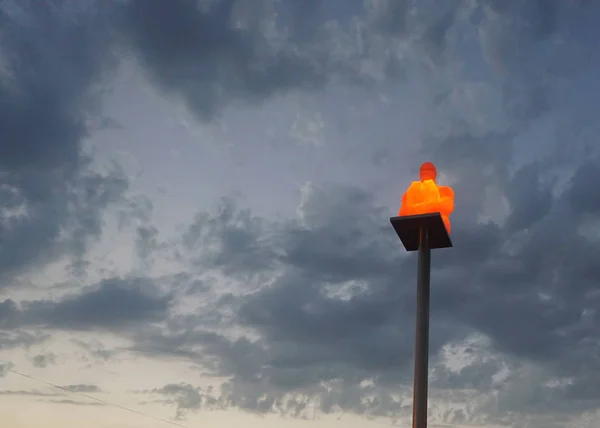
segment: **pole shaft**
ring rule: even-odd
[[[421,225],[419,235],[418,265],[417,286],[416,319],[415,346],[414,377],[413,400],[413,428],[427,428],[428,390],[429,325],[430,291],[430,271],[431,251],[429,246],[427,226]]]

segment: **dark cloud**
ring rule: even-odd
[[[152,81],[165,92],[182,98],[201,119],[209,119],[234,100],[255,101],[290,90],[319,88],[336,78],[362,84],[373,81],[362,70],[381,69],[383,77],[398,77],[416,64],[436,84],[453,72],[452,85],[438,85],[421,155],[432,159],[454,181],[457,209],[453,216],[454,249],[434,254],[432,323],[433,395],[452,390],[455,398],[471,397],[473,405],[435,418],[450,423],[477,422],[515,424],[597,408],[598,285],[600,240],[588,228],[600,208],[600,167],[595,146],[581,152],[574,136],[575,156],[557,166],[557,154],[570,150],[572,130],[594,120],[595,104],[568,102],[580,78],[594,70],[599,10],[596,2],[546,0],[460,1],[444,8],[414,1],[371,1],[358,24],[323,27],[320,22],[327,13],[318,1],[301,8],[283,0],[280,7],[292,13],[290,34],[267,31],[274,17],[271,1],[261,1],[255,9],[240,0],[207,1],[204,10],[194,1],[129,0],[113,8],[110,25],[101,9],[66,19],[46,6],[31,9],[34,26],[18,21],[5,6],[0,15],[2,74],[0,82],[0,191],[0,270],[4,278],[65,253],[84,253],[87,238],[101,233],[101,210],[122,197],[128,182],[118,170],[108,176],[91,173],[82,150],[91,97],[111,58],[109,44],[132,53]],[[191,259],[193,270],[216,271],[243,282],[242,290],[209,303],[193,316],[168,313],[170,301],[145,280],[112,279],[57,301],[15,302],[9,299],[0,304],[0,347],[14,347],[46,338],[18,330],[31,325],[77,330],[102,328],[132,332],[137,350],[156,355],[173,354],[197,362],[207,373],[230,379],[217,391],[205,391],[191,385],[169,385],[155,391],[177,406],[179,418],[189,409],[234,406],[257,412],[283,411],[301,416],[311,405],[323,412],[348,411],[381,416],[409,416],[411,406],[398,396],[409,391],[414,301],[414,257],[405,256],[387,221],[390,213],[361,188],[313,187],[301,205],[301,218],[270,223],[224,199],[216,213],[201,213],[187,230],[179,251],[180,261]],[[456,372],[440,363],[444,345],[459,343],[471,335],[483,336],[465,366]],[[138,229],[137,255],[148,264],[157,245],[157,231],[146,223]],[[543,144],[546,154],[529,147],[533,132],[550,122],[556,125],[556,143]],[[456,107],[457,97],[470,98],[474,84],[482,82],[497,98],[476,103],[473,109]],[[210,329],[233,326],[248,336],[235,339]],[[517,152],[535,159],[517,165]],[[169,317],[164,328],[147,325]],[[558,121],[567,108],[573,109],[568,120]],[[483,129],[475,125],[478,114],[485,119]],[[70,232],[66,242],[60,236],[64,228]],[[407,52],[393,48],[410,44]]]
[[[600,183],[600,166],[596,163],[587,160],[577,171],[571,181],[568,201],[573,209],[574,214],[597,214],[600,210],[600,193],[596,188],[596,183]]]
[[[197,360],[220,376],[234,376],[222,392],[230,404],[254,411],[289,410],[283,397],[290,392],[318,397],[322,411],[341,409],[384,415],[404,408],[389,393],[408,381],[412,346],[412,317],[414,270],[411,260],[401,257],[398,246],[389,230],[386,211],[375,206],[366,191],[338,188],[313,192],[302,208],[303,221],[274,226],[272,232],[247,212],[237,212],[228,201],[215,216],[200,214],[184,239],[187,250],[197,251],[204,266],[221,269],[229,276],[275,270],[277,277],[273,284],[243,299],[234,299],[239,324],[258,332],[260,339],[230,341],[224,337],[194,329],[170,336],[152,335],[144,339],[142,347],[161,353],[171,352]],[[532,7],[513,1],[504,7],[496,3],[481,5],[481,46],[486,60],[502,82],[503,109],[512,122],[507,131],[472,132],[468,124],[457,124],[451,134],[433,138],[427,152],[458,180],[455,240],[461,247],[435,256],[441,271],[433,274],[439,284],[434,309],[432,352],[436,353],[443,344],[464,338],[468,332],[481,332],[491,337],[493,346],[504,352],[552,364],[565,358],[561,350],[580,341],[580,336],[566,336],[560,331],[576,321],[577,309],[563,307],[564,300],[544,302],[538,297],[546,268],[555,261],[549,253],[546,259],[538,247],[547,247],[545,229],[563,215],[554,205],[552,184],[543,173],[543,165],[529,164],[513,175],[510,171],[514,138],[551,107],[552,95],[546,80],[537,81],[536,74],[547,74],[536,54],[566,23],[558,18],[557,3]],[[181,49],[173,50],[174,42],[164,34],[144,32],[140,25],[134,34],[149,73],[166,88],[185,95],[190,106],[204,116],[211,116],[218,96],[243,98],[245,93],[235,94],[242,84],[247,93],[260,99],[270,92],[246,76],[220,93],[218,82],[184,78],[180,63],[194,70],[205,67],[199,55],[205,52],[202,43],[192,45],[178,39]],[[402,36],[420,26],[422,45],[435,56],[444,53],[463,3],[441,12],[433,19],[423,11],[415,12],[403,2],[380,2],[373,19],[376,29]],[[439,369],[439,388],[443,385],[489,391],[492,387],[487,377],[500,371],[499,361],[471,364],[457,374]],[[477,223],[489,188],[508,199],[510,214],[506,226]],[[233,29],[219,41],[227,48],[215,57],[222,61],[242,46]],[[213,10],[222,22],[232,16],[224,6]],[[199,392],[192,387],[184,396],[198,405]],[[224,79],[248,71],[245,65],[223,74]],[[524,242],[514,250],[505,248],[509,240],[521,238]],[[324,82],[321,76],[306,72],[303,81]],[[253,50],[230,62],[249,61]],[[336,386],[327,392],[318,386],[324,381]],[[210,15],[189,11],[199,22]],[[190,31],[177,34],[201,38],[205,35]],[[175,8],[168,16],[181,19],[183,13]],[[362,400],[371,394],[378,398],[366,406]],[[374,381],[376,388],[360,387],[365,380]],[[285,70],[275,58],[273,73]],[[453,415],[454,420],[472,418],[473,414]],[[523,410],[528,406],[513,404],[510,411]],[[166,67],[166,54],[176,66]],[[208,69],[214,71],[220,63],[216,60]],[[150,7],[145,25],[150,28]]]
[[[233,102],[257,102],[271,96],[295,90],[312,90],[322,88],[328,83],[340,80],[354,84],[371,85],[381,77],[396,79],[404,76],[407,65],[406,52],[397,52],[397,42],[401,41],[427,56],[442,58],[447,48],[447,36],[455,23],[457,14],[468,2],[454,2],[452,6],[440,8],[421,7],[419,2],[403,1],[335,1],[331,2],[305,1],[301,3],[291,0],[280,1],[262,0],[258,1],[236,0],[207,1],[200,5],[192,0],[183,0],[167,3],[157,0],[132,0],[122,3],[117,26],[121,41],[128,46],[153,82],[167,93],[183,99],[191,110],[203,119],[211,119],[222,108]],[[354,26],[358,17],[362,25]],[[416,64],[420,62],[414,54]]]
[[[18,324],[19,311],[20,311],[16,302],[10,299],[7,299],[0,304],[0,322],[3,328],[13,328]]]
[[[385,62],[393,59],[378,56],[376,45],[377,34],[392,30],[397,37],[408,37],[405,27],[423,34],[423,38],[438,51],[444,51],[446,35],[456,24],[457,11],[467,6],[460,2],[453,8],[432,14],[410,2],[382,2],[366,8],[372,15],[363,34],[348,34],[345,51],[339,44],[350,27],[340,27],[338,33],[327,33],[322,25],[335,9],[316,2],[297,7],[295,2],[283,2],[278,6],[264,0],[255,10],[240,0],[206,2],[203,8],[193,1],[160,2],[131,0],[119,3],[112,8],[102,4],[96,7],[76,8],[68,1],[32,8],[25,14],[19,14],[17,5],[8,3],[2,9],[2,63],[4,71],[0,94],[5,111],[1,115],[0,134],[4,141],[0,167],[3,185],[0,190],[3,212],[0,266],[5,276],[26,268],[31,263],[54,259],[65,252],[81,256],[87,237],[100,234],[102,210],[122,197],[128,182],[118,170],[107,176],[90,173],[81,143],[87,135],[86,125],[94,111],[93,96],[100,81],[119,59],[113,54],[129,49],[159,87],[185,98],[191,108],[203,117],[210,117],[223,106],[235,99],[255,100],[292,89],[321,86],[335,76],[346,76],[355,81],[362,62]],[[502,22],[526,19],[524,28],[539,27],[540,31],[521,31],[532,40],[541,40],[555,28],[551,19],[539,16],[555,16],[557,12],[519,6],[516,1],[512,7],[500,8],[493,3],[488,9],[507,16]],[[280,17],[291,16],[292,30],[286,44],[277,43],[266,35],[278,7]],[[86,263],[76,257],[73,273],[84,274]],[[140,240],[152,240],[153,231],[145,227],[140,230]],[[496,49],[503,63],[511,63],[506,50]],[[359,38],[366,44],[364,52],[354,49]],[[502,36],[512,33],[501,28],[492,45]],[[65,243],[60,233],[66,229],[70,232]],[[360,14],[360,7],[355,3],[352,14]]]
[[[271,267],[274,254],[265,235],[265,221],[252,215],[250,210],[237,210],[233,200],[226,198],[220,202],[217,214],[203,213],[197,215],[192,225],[188,228],[184,237],[184,251],[199,268],[218,268],[230,276],[241,272],[258,273]]]
[[[155,0],[147,1],[134,0],[123,3],[120,27],[123,36],[151,78],[160,88],[184,98],[190,108],[204,118],[210,118],[224,105],[234,99],[257,100],[285,90],[323,84],[327,79],[327,73],[307,58],[291,50],[276,49],[265,36],[263,22],[266,17],[258,17],[259,21],[254,26],[239,28],[236,24],[236,7],[243,2],[232,0],[206,2],[206,7],[199,7],[197,2],[185,0],[167,3]]]
[[[159,321],[164,319],[169,309],[171,297],[163,295],[152,282],[146,279],[135,278],[127,279],[114,278],[101,281],[97,285],[73,295],[68,295],[57,301],[46,300],[21,302],[20,307],[14,302],[7,300],[3,303],[3,310],[0,314],[6,323],[7,327],[42,326],[53,329],[80,330],[100,329],[117,330],[126,330],[130,325],[145,322]]]
[[[387,213],[375,205],[369,194],[359,189],[337,188],[314,188],[302,206],[302,221],[271,225],[271,231],[264,232],[267,244],[276,246],[277,262],[273,265],[283,268],[273,284],[241,300],[235,299],[237,322],[260,333],[261,339],[254,341],[243,339],[232,341],[219,335],[198,330],[199,325],[190,325],[187,332],[168,336],[158,334],[145,337],[141,346],[150,352],[173,353],[193,358],[219,376],[234,376],[219,399],[247,410],[263,412],[278,409],[295,413],[301,404],[285,396],[293,390],[301,395],[318,396],[322,410],[352,409],[355,405],[364,412],[385,415],[397,402],[374,388],[360,388],[361,381],[371,379],[385,388],[409,381],[412,352],[412,313],[414,268],[403,256],[394,237],[389,231]],[[449,340],[462,338],[467,330],[438,324],[432,331],[432,353]],[[344,390],[341,396],[320,386],[320,382],[332,382]],[[232,259],[238,251],[244,255],[245,241],[230,247]],[[371,393],[379,396],[377,401],[368,405],[360,402],[362,397]],[[206,228],[212,224],[212,216],[203,216]],[[240,271],[245,271],[249,266],[241,264]],[[245,235],[250,242],[254,242],[252,235]]]
[[[540,179],[542,166],[538,164],[524,166],[514,174],[506,190],[506,194],[510,207],[511,213],[507,221],[507,227],[511,230],[523,230],[540,221],[543,217],[549,213],[553,201],[552,190],[552,183],[543,184]]]
[[[2,39],[0,89],[0,217],[0,259],[1,285],[7,286],[12,275],[21,272],[36,263],[43,263],[65,254],[78,255],[89,237],[98,235],[101,225],[101,212],[111,203],[119,200],[127,186],[127,180],[117,172],[107,175],[92,172],[82,149],[82,142],[87,135],[86,121],[91,111],[95,85],[99,82],[111,61],[109,54],[106,15],[99,10],[74,11],[64,0],[53,7],[47,1],[28,9],[26,14],[16,3],[6,2],[0,7],[0,35]]]
[[[344,410],[382,416],[406,416],[408,410],[393,395],[410,386],[412,352],[415,258],[405,256],[389,225],[386,212],[362,189],[335,187],[313,187],[302,202],[299,220],[264,224],[262,232],[264,244],[272,249],[272,253],[255,252],[269,258],[274,280],[257,291],[220,302],[232,309],[234,323],[259,335],[254,339],[244,338],[233,340],[205,329],[210,327],[197,317],[188,324],[171,323],[172,333],[160,331],[138,337],[139,349],[149,353],[174,354],[191,359],[213,375],[232,377],[211,399],[255,412],[282,411],[295,414],[299,401],[325,412]],[[551,192],[540,183],[534,164],[511,175],[505,190],[511,209],[505,224],[480,223],[458,224],[452,235],[457,247],[434,254],[431,352],[433,360],[432,393],[455,399],[464,391],[467,399],[500,393],[502,408],[494,408],[485,400],[467,410],[456,409],[439,417],[447,423],[486,421],[500,423],[502,412],[514,415],[555,412],[567,415],[593,408],[595,390],[589,386],[590,373],[600,373],[592,348],[597,345],[598,329],[595,319],[597,300],[591,299],[600,278],[594,259],[600,241],[578,233],[579,224],[569,214],[574,185],[561,192]],[[472,351],[471,360],[458,372],[443,365],[440,352],[443,345],[455,344],[474,334],[481,334],[490,340]],[[213,248],[229,248],[231,260],[246,252],[246,244],[262,240],[254,234],[246,234],[233,246],[223,246],[229,235],[217,233],[223,228],[208,213],[190,227],[214,229]],[[522,399],[510,399],[528,388],[523,377],[539,384]],[[265,270],[266,263],[240,264],[240,275],[250,269]],[[567,377],[573,379],[568,387],[548,386],[554,381]],[[562,236],[557,241],[548,231],[560,228]],[[535,376],[525,370],[529,364],[540,368]],[[477,357],[483,351],[496,357]],[[233,219],[238,209],[231,205]],[[561,406],[553,406],[554,400],[561,400]]]
[[[0,266],[5,277],[34,263],[54,259],[66,251],[79,256],[88,237],[100,233],[102,209],[121,198],[128,182],[117,169],[110,177],[89,172],[81,143],[87,134],[86,124],[94,111],[92,100],[98,84],[117,61],[114,53],[132,52],[150,77],[161,89],[185,98],[190,108],[206,119],[233,100],[257,100],[292,89],[319,87],[337,76],[358,82],[363,64],[399,62],[399,54],[378,45],[383,40],[414,39],[438,55],[457,54],[448,47],[448,38],[470,15],[481,26],[481,44],[487,61],[504,80],[506,109],[517,124],[527,121],[550,108],[552,78],[564,77],[570,71],[560,67],[567,52],[551,43],[557,35],[582,44],[576,52],[583,52],[592,39],[575,23],[597,11],[590,2],[480,2],[474,10],[468,2],[456,2],[442,10],[410,1],[366,2],[366,25],[359,31],[343,25],[332,32],[322,26],[335,9],[314,1],[297,8],[296,2],[281,2],[278,6],[266,0],[254,9],[242,0],[207,1],[201,8],[194,0],[169,2],[129,0],[110,7],[99,3],[96,7],[76,8],[68,1],[32,8],[23,15],[16,4],[6,3],[2,10],[2,77],[0,93],[3,108],[0,134],[5,142],[0,157],[2,212]],[[152,241],[153,230],[142,227],[139,239]],[[85,261],[76,259],[75,273],[84,273]],[[291,32],[284,37],[280,26],[290,22]],[[360,15],[361,7],[353,2],[350,15]],[[60,232],[66,228],[71,232],[63,243]],[[275,15],[284,21],[272,26]],[[267,35],[270,27],[278,34]],[[275,42],[281,36],[287,43]]]
[[[103,281],[95,288],[87,292],[80,293],[57,302],[45,301],[28,302],[23,305],[26,316],[30,316],[34,322],[37,318],[43,323],[56,327],[67,329],[83,329],[100,327],[111,328],[121,328],[132,322],[159,320],[163,318],[169,306],[169,297],[160,296],[153,284],[147,280],[137,279],[125,280],[116,278]]]

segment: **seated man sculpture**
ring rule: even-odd
[[[402,197],[402,203],[398,215],[402,216],[415,215],[440,212],[440,213],[448,234],[450,234],[451,227],[449,217],[454,209],[454,191],[448,186],[438,186],[435,181],[437,177],[437,171],[435,165],[430,162],[424,162],[420,168],[420,181],[413,181]]]

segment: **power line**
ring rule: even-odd
[[[181,428],[189,428],[188,426],[166,419],[153,416],[131,408],[104,400],[79,392],[71,390],[67,388],[32,376],[9,368],[7,371],[22,377],[45,384],[51,387],[61,390],[70,394],[77,395],[106,405],[111,406],[151,419]],[[397,427],[400,426],[393,423],[388,423],[380,421],[371,420],[370,423],[391,427]],[[433,428],[451,427],[454,425],[442,423],[434,423],[429,425]],[[313,420],[316,419],[316,403],[312,402],[310,406],[313,411]]]
[[[74,395],[78,395],[87,399],[95,401],[106,405],[111,406],[148,418],[182,428],[190,428],[174,421],[153,416],[131,408],[121,405],[103,400],[80,392],[70,390],[67,388],[61,386],[32,376],[9,368],[7,371],[22,377],[35,381],[40,382],[52,387]]]

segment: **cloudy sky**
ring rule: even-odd
[[[598,147],[600,99],[600,1],[573,0],[0,0],[0,416],[11,427],[161,428],[171,425],[217,427],[345,427],[410,426],[416,259],[403,250],[388,221],[398,211],[401,195],[423,161],[436,162],[440,182],[454,187],[457,207],[452,217],[454,248],[433,254],[430,398],[430,427],[592,428],[600,423],[600,162]]]

